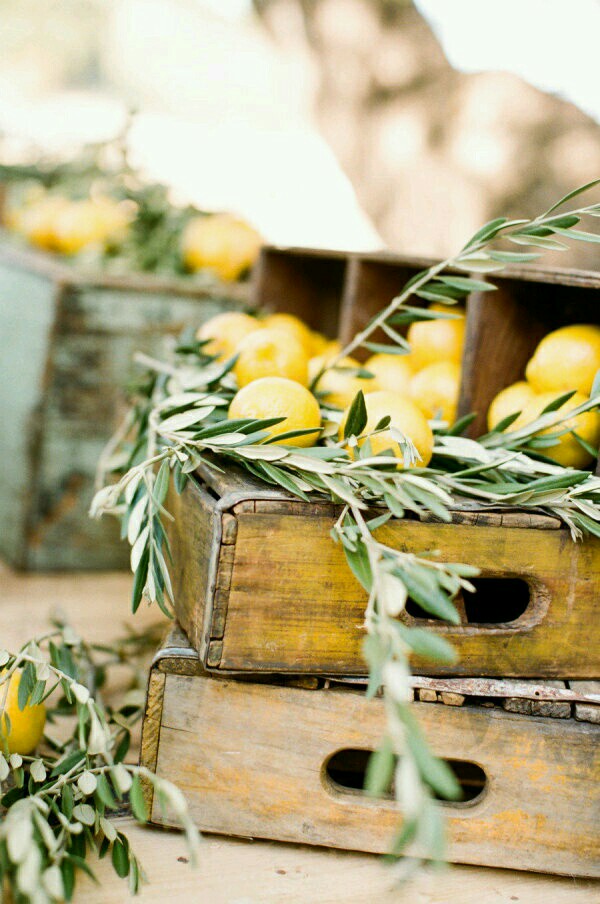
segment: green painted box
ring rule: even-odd
[[[126,545],[119,541],[117,523],[107,519],[92,521],[87,515],[94,487],[94,474],[98,458],[116,423],[122,400],[122,389],[135,373],[134,351],[159,352],[167,335],[176,335],[187,325],[197,325],[220,311],[238,307],[247,301],[248,291],[246,284],[207,290],[184,280],[173,281],[144,276],[119,277],[83,274],[45,254],[17,249],[0,244],[0,412],[2,427],[0,431],[0,554],[13,566],[28,569],[108,569],[126,566],[128,555]]]

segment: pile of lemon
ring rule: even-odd
[[[89,197],[75,200],[58,193],[45,191],[40,188],[34,188],[19,199],[18,203],[9,204],[4,212],[5,225],[35,247],[68,255],[74,255],[90,248],[104,249],[115,246],[124,240],[129,225],[134,214],[134,207],[128,201],[119,201],[103,196],[93,198]]]
[[[3,213],[4,225],[35,247],[69,256],[73,256],[89,250],[104,252],[111,249],[118,249],[128,237],[130,227],[138,212],[137,205],[129,200],[117,200],[106,195],[86,197],[74,200],[57,190],[46,190],[37,184],[9,198]],[[181,266],[189,272],[207,271],[221,280],[227,282],[239,280],[255,264],[262,242],[261,237],[257,230],[243,219],[228,213],[195,215],[188,219],[179,236]]]
[[[339,343],[311,330],[295,315],[277,313],[260,319],[237,311],[215,316],[200,328],[197,337],[205,342],[205,351],[224,360],[236,355],[233,370],[239,389],[228,410],[231,418],[261,418],[286,417],[282,423],[270,429],[271,437],[298,430],[315,430],[289,440],[292,445],[308,447],[318,442],[322,426],[319,402],[308,387],[330,362],[338,358],[341,348]],[[370,434],[384,417],[391,417],[390,425],[412,441],[420,458],[412,464],[423,467],[430,462],[433,449],[433,433],[427,419],[440,416],[449,421],[454,420],[460,377],[460,362],[464,337],[464,311],[444,307],[453,317],[413,323],[408,334],[412,353],[405,355],[375,354],[362,365],[352,357],[337,360],[335,369],[325,370],[317,382],[315,390],[326,405],[345,410],[340,427],[341,437],[349,407],[360,389],[364,393],[368,419],[365,432]],[[401,446],[387,428],[370,437],[373,454],[390,449],[401,464],[403,457]]]
[[[589,398],[595,377],[600,369],[600,327],[586,324],[572,324],[558,329],[546,335],[537,347],[525,370],[526,379],[508,386],[495,397],[488,410],[488,428],[493,429],[506,418],[517,413],[519,417],[505,428],[511,432],[526,426],[535,420],[547,406],[563,394],[574,391],[574,395],[560,407],[560,413],[569,411],[581,405]],[[600,415],[596,409],[572,417],[559,426],[554,426],[540,432],[547,434],[560,434],[555,444],[538,450],[547,457],[566,467],[584,468],[595,458],[589,448],[597,450],[600,440]],[[583,445],[573,434],[581,438]]]

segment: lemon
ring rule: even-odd
[[[262,322],[265,327],[272,329],[276,329],[289,335],[303,346],[306,353],[307,357],[311,357],[313,353],[313,333],[297,316],[284,312],[268,315]]]
[[[327,336],[317,331],[312,331],[310,338],[311,344],[310,351],[311,357],[320,356],[318,355],[326,354],[328,349],[332,342]],[[338,345],[337,340],[332,340]]]
[[[276,436],[293,430],[315,428],[315,432],[289,440],[290,445],[302,447],[314,446],[318,440],[321,423],[320,409],[317,400],[305,387],[294,381],[280,377],[264,377],[253,382],[240,389],[231,402],[229,410],[229,418],[264,418],[285,417],[284,421],[268,429],[269,436]]]
[[[332,340],[327,342],[321,353],[310,358],[308,366],[309,376],[309,381],[312,382],[320,371],[341,352],[342,348],[341,343],[337,340]]]
[[[219,314],[205,322],[198,330],[196,334],[198,340],[213,340],[204,345],[204,351],[210,355],[215,355],[222,359],[226,359],[235,354],[240,343],[247,335],[260,329],[260,324],[253,316],[240,312],[231,311]]]
[[[56,225],[59,215],[69,206],[70,202],[62,196],[48,195],[38,201],[30,204],[25,208],[19,218],[18,225],[19,232],[33,245],[46,250],[54,250],[57,246]]]
[[[378,353],[370,357],[364,364],[364,368],[376,376],[378,389],[387,390],[408,394],[410,382],[414,372],[413,367],[408,355],[397,355],[386,353]]]
[[[591,392],[594,377],[600,368],[600,327],[592,325],[575,324],[555,330],[544,337],[539,344],[526,369],[526,377],[536,392],[577,390],[587,395]]]
[[[535,398],[536,394],[529,383],[526,381],[519,381],[510,385],[498,393],[492,401],[489,407],[487,416],[488,428],[490,431],[499,423],[510,415],[523,411],[524,407]],[[511,425],[511,430],[516,428]]]
[[[237,350],[238,357],[233,370],[240,388],[260,378],[275,376],[284,377],[305,385],[308,381],[308,360],[304,347],[289,333],[273,328],[263,328],[249,334],[240,343]]]
[[[455,361],[440,361],[427,366],[414,375],[410,383],[410,396],[427,418],[439,417],[450,424],[456,420],[461,374],[460,366]]]
[[[580,444],[571,433],[566,433],[560,437],[555,445],[539,449],[540,453],[565,467],[583,468],[590,464],[593,458]],[[556,433],[566,428],[574,431],[596,449],[600,443],[600,415],[597,410],[591,410],[573,417],[560,424],[552,426],[539,432],[543,434]],[[535,396],[526,404],[520,416],[510,427],[511,432],[527,425],[537,418],[546,407],[557,398],[557,392],[546,392]],[[582,394],[577,392],[556,413],[556,417],[584,403],[588,399]]]
[[[55,225],[55,248],[65,255],[74,255],[91,246],[103,247],[111,241],[122,238],[129,218],[125,211],[127,207],[121,207],[107,198],[95,200],[89,199],[71,202],[64,206],[57,215]]]
[[[433,433],[424,415],[412,400],[399,393],[383,390],[365,394],[365,401],[367,416],[367,423],[363,433],[372,432],[384,417],[391,416],[391,425],[412,441],[420,457],[413,467],[425,467],[431,460],[434,443]],[[400,445],[393,439],[389,430],[385,430],[369,438],[374,455],[390,449],[399,462],[399,467],[403,466],[403,455]],[[350,408],[345,411],[339,430],[340,439],[342,439],[345,425]]]
[[[460,365],[463,350],[465,329],[464,309],[459,306],[434,303],[429,306],[429,310],[456,315],[460,315],[460,319],[437,319],[416,322],[410,325],[407,335],[415,370],[419,370],[428,365],[440,361],[453,361]]]
[[[46,716],[46,707],[42,704],[37,704],[33,706],[26,705],[23,710],[19,710],[18,699],[18,693],[21,677],[21,670],[17,669],[9,680],[8,690],[3,714],[0,723],[0,740],[7,743],[9,752],[24,755],[30,755],[42,739]],[[0,701],[4,699],[5,685],[0,685]],[[10,726],[8,732],[5,715],[8,715]]]
[[[187,224],[183,232],[181,243],[184,263],[189,270],[194,271],[205,269],[209,270],[224,281],[235,281],[256,262],[261,244],[261,238],[258,232],[249,224],[243,220],[230,214],[213,214],[215,215],[193,217]]]
[[[316,388],[318,392],[324,394],[324,400],[326,404],[343,409],[349,406],[360,389],[365,393],[378,389],[377,381],[373,378],[366,378],[360,377],[347,370],[330,369],[326,371],[320,379]],[[361,367],[360,363],[352,357],[346,357],[341,359],[336,367],[357,369]]]

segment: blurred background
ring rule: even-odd
[[[485,220],[501,214],[527,216],[541,212],[553,199],[600,174],[600,99],[597,94],[598,56],[593,44],[600,31],[599,0],[506,0],[500,5],[467,0],[145,0],[0,0],[0,162],[30,162],[41,149],[56,155],[72,155],[82,143],[107,137],[121,129],[128,110],[137,111],[129,139],[132,157],[148,176],[168,183],[175,199],[210,210],[231,210],[252,221],[268,241],[355,250],[391,249],[437,256],[452,252]],[[594,246],[583,245],[547,263],[596,267]]]

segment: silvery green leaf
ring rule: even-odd
[[[412,757],[403,756],[398,759],[395,772],[395,784],[397,797],[401,804],[403,816],[403,820],[415,818],[422,811],[423,795],[423,788],[415,762]]]
[[[4,782],[8,776],[10,772],[9,766],[7,761],[4,755],[0,751],[0,782]]]
[[[111,843],[114,842],[117,837],[117,831],[112,822],[110,822],[106,817],[101,817],[99,823],[100,821],[100,827],[105,836]]]
[[[73,817],[84,825],[91,826],[95,824],[96,816],[95,810],[88,804],[83,803],[75,806],[73,810]]]
[[[563,204],[582,193],[600,184],[600,179],[595,179],[570,192],[564,196],[547,210],[543,216],[545,218],[551,213]]]
[[[436,496],[447,505],[451,505],[453,501],[452,497],[441,487],[437,484],[432,479],[408,472],[402,473],[402,482],[417,486]]]
[[[135,574],[139,565],[141,558],[146,547],[150,529],[150,524],[146,524],[140,533],[137,539],[131,549],[130,561],[131,571]]]
[[[443,275],[436,278],[446,285],[469,293],[473,292],[492,291],[498,289],[495,285],[485,281],[472,279],[466,277],[452,276],[445,276]]]
[[[384,572],[378,576],[376,584],[378,596],[385,611],[390,617],[397,617],[404,609],[407,598],[407,592],[404,583],[398,578],[388,573]]]
[[[76,699],[79,704],[85,705],[90,698],[90,694],[88,688],[81,684],[76,682],[71,685],[71,690]]]
[[[41,858],[40,851],[37,844],[31,844],[24,858],[20,861],[16,876],[16,882],[19,892],[26,898],[31,898],[35,893],[38,887],[40,879]]]
[[[28,851],[32,845],[33,831],[32,823],[28,811],[21,811],[16,818],[11,819],[10,830],[7,834],[6,843],[8,855],[12,863],[17,864],[22,862],[27,855]]]
[[[21,755],[17,753],[12,753],[9,758],[9,762],[12,769],[17,769],[21,767],[23,762]]]
[[[45,870],[42,874],[42,884],[45,890],[51,898],[59,901],[64,898],[64,887],[60,868],[56,865],[52,865]]]
[[[0,668],[4,667],[10,659],[11,657],[7,650],[0,650]]]
[[[446,449],[451,452],[454,456],[485,462],[490,461],[490,453],[476,441],[464,437],[446,436],[437,436],[434,452],[439,451],[443,453]]]
[[[290,453],[286,459],[286,464],[297,468],[301,470],[306,471],[323,474],[331,474],[336,472],[336,467],[329,462],[295,453]]]
[[[30,773],[32,777],[36,782],[40,783],[45,781],[47,773],[43,761],[40,759],[36,759],[31,763],[30,768]]]
[[[124,497],[127,505],[131,505],[131,504],[143,475],[142,471],[137,471],[134,475],[128,482],[124,492]]]
[[[141,530],[143,520],[147,515],[148,497],[144,493],[134,507],[129,518],[127,532],[127,538],[130,545],[134,544]]]
[[[283,447],[276,447],[272,445],[266,445],[264,446],[241,446],[236,450],[236,454],[244,458],[251,460],[255,460],[276,461],[287,457],[288,453]]]
[[[130,773],[125,766],[119,764],[111,768],[111,776],[121,793],[125,794],[129,791],[132,783],[132,778]]]
[[[48,663],[44,661],[36,662],[35,668],[36,672],[36,676],[39,681],[46,681],[50,678],[51,672]]]
[[[532,261],[538,259],[541,255],[534,252],[512,252],[491,250],[488,252],[491,259],[501,262],[512,263],[523,263]]]
[[[94,774],[88,770],[85,770],[77,780],[77,785],[84,796],[89,796],[95,792],[97,785],[97,780]]]
[[[53,852],[57,846],[57,839],[45,816],[39,812],[35,812],[34,817],[35,825],[48,851]]]
[[[192,426],[201,422],[213,412],[215,406],[206,406],[208,407],[195,408],[173,415],[160,422],[160,431],[162,434],[179,432],[187,429]]]
[[[247,441],[247,437],[244,433],[236,432],[232,432],[213,437],[206,441],[206,445],[209,447],[218,446],[235,446],[240,443]]]
[[[155,557],[158,563],[165,585],[165,589],[170,600],[173,601],[174,599],[170,575],[163,555],[161,550],[155,547]]]
[[[512,236],[507,236],[508,240],[519,245],[529,245],[547,250],[564,251],[568,250],[568,246],[563,243],[542,236],[528,235],[510,235]]]
[[[412,686],[410,680],[410,675],[406,663],[399,660],[393,661],[389,660],[383,665],[382,675],[384,686],[396,703],[405,703],[412,702],[413,698]]]
[[[504,270],[504,265],[500,262],[495,261],[492,259],[480,255],[471,257],[469,256],[463,258],[455,264],[456,268],[468,272],[476,272],[484,273]]]

